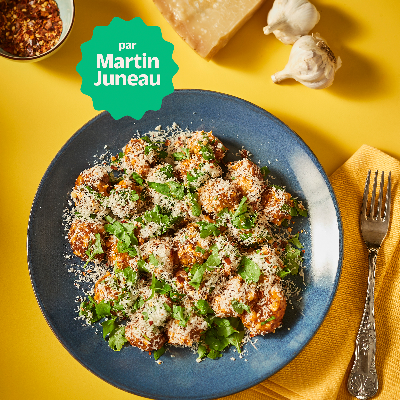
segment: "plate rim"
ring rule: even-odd
[[[122,384],[110,381],[108,377],[93,369],[81,360],[74,350],[71,350],[68,346],[59,336],[56,332],[51,320],[46,316],[46,308],[42,301],[38,292],[36,283],[32,271],[33,267],[32,263],[31,244],[31,222],[34,217],[38,201],[46,181],[55,164],[68,148],[71,144],[85,129],[96,121],[110,114],[106,111],[102,111],[87,122],[70,137],[56,154],[47,168],[39,184],[33,199],[29,215],[27,230],[27,240],[26,244],[27,252],[27,259],[29,275],[34,294],[42,314],[47,324],[57,339],[73,358],[89,371],[109,384],[117,388],[136,395],[152,399],[190,399],[194,400],[209,399],[226,396],[241,392],[262,382],[275,374],[296,358],[301,351],[305,348],[318,331],[324,321],[336,294],[342,271],[343,263],[343,225],[339,208],[335,193],[327,175],[324,169],[312,150],[298,134],[286,124],[268,111],[247,100],[242,99],[236,96],[215,91],[198,89],[176,89],[169,96],[191,94],[218,96],[228,100],[243,104],[251,109],[271,119],[276,123],[284,127],[308,154],[321,175],[329,192],[335,210],[338,232],[339,245],[338,254],[338,261],[332,290],[325,307],[321,313],[321,319],[308,339],[301,348],[294,352],[292,357],[283,365],[267,376],[261,379],[258,378],[241,386],[231,391],[224,392],[212,397],[208,396],[173,397],[167,396],[149,397],[149,394],[126,386]]]

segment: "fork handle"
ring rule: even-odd
[[[356,339],[354,358],[354,363],[350,373],[347,386],[349,393],[359,399],[368,399],[374,396],[378,390],[378,379],[375,364],[376,342],[374,308],[375,267],[378,251],[378,249],[369,249],[369,270],[367,294],[362,319]]]

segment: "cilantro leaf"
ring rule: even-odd
[[[241,353],[241,344],[244,337],[245,332],[243,329],[242,331],[231,334],[227,339],[229,342],[231,344],[235,346],[239,354]]]
[[[192,268],[192,278],[189,284],[198,290],[201,284],[206,269],[211,269],[217,267],[221,264],[221,260],[218,254],[218,249],[216,244],[209,249],[213,251],[204,263],[200,265],[196,263]]]
[[[143,178],[137,173],[136,172],[132,172],[131,175],[132,179],[133,179],[141,186],[143,186],[144,182]]]
[[[109,335],[109,339],[108,341],[109,347],[115,351],[120,351],[125,343],[128,341],[125,337],[125,326],[121,326],[118,328],[113,332]]]
[[[128,267],[123,269],[123,273],[125,277],[126,282],[131,284],[134,285],[137,281],[137,273],[132,268]]]
[[[262,322],[261,321],[261,325],[265,325],[267,323],[273,320],[275,320],[275,316],[272,316],[270,317],[266,320]]]
[[[79,307],[79,316],[81,316],[85,318],[89,323],[93,323],[98,321],[99,319],[96,313],[96,303],[94,299],[90,296],[88,296],[88,298],[81,302],[80,306]]]
[[[221,355],[220,352],[216,350],[212,349],[211,349],[207,355],[207,357],[211,359],[215,359],[221,357],[222,357],[222,353]]]
[[[207,349],[204,345],[200,344],[199,343],[198,350],[198,357],[200,358],[204,358],[207,354]]]
[[[111,305],[103,300],[101,302],[96,304],[95,308],[97,317],[100,319],[104,317],[112,315],[111,314]]]
[[[203,264],[199,265],[200,264],[194,264],[191,271],[192,275],[192,279],[189,282],[189,284],[198,290],[201,284],[204,273],[207,267]]]
[[[289,242],[293,243],[297,248],[303,248],[303,246],[299,240],[299,233],[298,233],[295,235],[291,237],[293,238],[289,239]]]
[[[118,317],[114,317],[112,318],[101,323],[101,324],[103,328],[103,339],[105,339],[107,335],[111,334],[118,328],[118,324],[116,322],[116,318]]]
[[[215,157],[213,151],[209,146],[205,145],[204,145],[200,147],[200,152],[205,160],[210,160],[215,159]]]
[[[177,199],[182,200],[183,199],[185,194],[183,185],[173,181],[169,181],[165,183],[149,182],[147,182],[149,187],[153,189],[159,193],[169,197],[173,197]]]
[[[259,278],[261,274],[261,271],[258,265],[248,257],[244,256],[241,261],[239,271],[238,269],[238,274],[247,282],[258,282]]]
[[[238,300],[234,299],[231,302],[232,307],[236,313],[241,314],[245,311],[249,312],[251,311],[249,306],[245,304],[239,302]]]
[[[172,317],[175,319],[179,320],[179,326],[185,327],[189,319],[189,316],[187,317],[184,316],[184,311],[185,311],[184,307],[180,306],[178,306],[174,304],[173,306],[172,313]]]
[[[254,228],[256,219],[257,217],[257,213],[250,213],[246,204],[247,198],[243,197],[238,207],[232,216],[231,223],[232,221],[232,225],[238,229],[250,229]]]
[[[285,266],[285,267],[276,273],[281,279],[290,274],[296,275],[298,272],[302,262],[301,250],[294,247],[289,243],[285,246],[285,250],[281,258]]]
[[[85,253],[88,257],[88,258],[85,264],[84,263],[84,267],[85,269],[87,265],[96,255],[105,253],[104,252],[102,246],[100,233],[96,233],[95,236],[96,239],[94,243],[89,242],[89,244],[88,248]]]
[[[206,250],[199,246],[196,246],[195,251],[197,252],[201,252],[199,253],[205,254],[206,252]]]
[[[159,169],[159,171],[164,174],[165,177],[168,178],[172,178],[174,177],[173,170],[172,166],[169,164],[166,165]]]
[[[152,252],[149,256],[149,263],[153,265],[153,266],[157,266],[159,265],[159,261],[158,260],[154,255]]]
[[[147,136],[144,136],[140,138],[142,140],[148,143],[152,143],[151,139]]]
[[[153,354],[154,358],[156,361],[165,353],[166,349],[163,345],[160,349],[154,351]]]
[[[219,336],[222,336],[226,338],[232,334],[238,331],[231,325],[231,321],[229,319],[225,318],[220,318],[216,317],[218,318],[214,318],[213,323],[218,326],[217,327],[217,332]]]
[[[180,161],[185,159],[189,159],[190,157],[189,149],[187,148],[182,148],[183,151],[181,152],[177,152],[173,153],[173,156],[176,161]]]
[[[201,207],[199,203],[198,202],[198,194],[188,193],[189,200],[191,201],[192,205],[191,210],[193,215],[198,217],[201,213]]]
[[[201,299],[196,302],[195,307],[197,310],[201,315],[214,314],[214,312],[212,308],[211,308],[209,304],[206,300]]]
[[[200,227],[200,238],[205,238],[211,235],[218,236],[221,234],[219,227],[217,225],[213,223],[209,223],[204,221],[197,222]]]
[[[269,173],[269,168],[266,166],[264,166],[260,168],[264,181]]]
[[[144,220],[148,222],[152,222],[159,225],[159,232],[156,234],[160,235],[164,233],[176,223],[181,217],[171,217],[169,213],[163,213],[160,206],[156,205],[151,211],[149,210],[145,212],[142,216]]]

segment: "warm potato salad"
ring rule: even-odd
[[[167,136],[151,132],[140,138],[131,139],[117,156],[84,171],[78,177],[71,194],[74,203],[68,237],[73,253],[85,261],[83,273],[89,275],[101,265],[103,274],[97,278],[93,288],[80,304],[79,315],[89,323],[100,322],[104,338],[114,351],[128,344],[153,353],[156,360],[164,353],[167,345],[188,346],[198,350],[197,360],[207,357],[213,359],[220,357],[224,349],[232,344],[241,353],[243,342],[250,337],[274,332],[281,324],[286,308],[286,300],[281,281],[286,275],[297,274],[302,262],[302,246],[297,235],[292,230],[293,216],[308,216],[304,206],[282,187],[271,184],[267,167],[260,167],[246,157],[234,162],[223,163],[227,148],[211,131],[178,131]]]

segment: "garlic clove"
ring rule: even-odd
[[[294,44],[302,35],[307,35],[318,22],[320,18],[320,15],[314,5],[307,0],[275,0],[275,1],[268,15],[267,26],[263,28],[264,34],[269,35],[267,34],[273,33],[279,40],[285,44]]]
[[[340,57],[336,58],[332,51],[324,40],[317,34],[303,36],[295,42],[290,53],[289,60],[287,64],[283,70],[274,74],[271,78],[274,83],[278,83],[285,79],[292,78],[306,86],[315,89],[321,89],[329,87],[333,82],[336,71],[340,68],[342,63]]]

